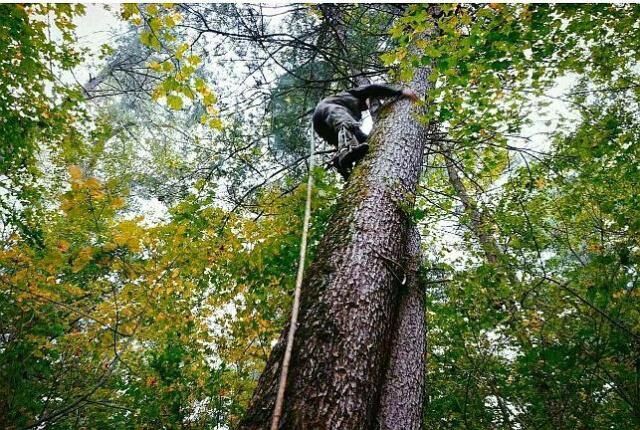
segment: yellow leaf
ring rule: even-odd
[[[205,106],[209,106],[214,104],[217,100],[216,96],[213,94],[209,94],[203,98],[203,102]]]
[[[98,179],[94,177],[90,177],[85,181],[85,185],[87,188],[94,189],[99,189],[101,188],[101,184],[99,180]]]
[[[153,18],[148,21],[149,28],[153,31],[151,32],[158,34],[161,28],[162,24],[161,20],[158,18]]]
[[[175,79],[178,81],[184,81],[188,79],[195,71],[194,67],[189,66],[185,66],[176,74]]]
[[[63,240],[60,240],[57,245],[58,250],[59,250],[64,253],[65,252],[69,249],[70,245],[67,241]]]
[[[123,7],[122,8],[121,15],[123,19],[128,19],[132,16],[137,14],[138,13],[137,6],[135,3],[126,3],[121,6]]]
[[[79,166],[75,165],[71,165],[68,169],[70,175],[73,180],[78,180],[82,178],[82,171]]]
[[[162,65],[162,70],[166,72],[170,72],[170,71],[174,70],[174,64],[169,61],[165,61]]]
[[[117,197],[113,199],[111,203],[111,207],[114,209],[119,209],[125,206],[125,200],[121,197]]]
[[[146,31],[145,31],[140,34],[140,40],[142,44],[146,46],[150,46],[151,45],[151,41],[152,35],[150,32]]]
[[[381,55],[381,59],[384,65],[390,65],[394,63],[396,59],[395,53],[393,52],[388,52]]]
[[[84,247],[78,254],[78,255],[74,261],[72,268],[72,272],[76,273],[82,270],[92,258],[92,254],[93,252],[91,247]]]
[[[223,126],[222,121],[218,118],[214,118],[210,120],[209,120],[208,124],[211,128],[219,130],[223,128]]]
[[[161,86],[159,86],[155,88],[152,93],[152,100],[157,101],[161,98],[165,96],[166,92]]]
[[[167,105],[171,108],[175,110],[179,110],[182,108],[183,104],[182,98],[179,96],[174,95],[170,95],[168,96],[167,97]]]
[[[195,81],[195,87],[197,92],[203,93],[207,90],[208,90],[206,83],[202,78],[196,78]]]
[[[177,49],[175,54],[176,58],[181,59],[186,51],[189,47],[190,46],[186,43],[182,43]]]
[[[418,48],[423,49],[425,48],[429,45],[428,41],[427,41],[423,39],[418,39],[415,43]]]
[[[174,16],[168,15],[166,17],[165,15],[164,22],[166,27],[171,28],[175,26],[176,24],[176,22],[173,17]]]
[[[153,4],[149,4],[146,9],[148,13],[152,15],[156,15],[158,13],[158,9],[157,5]]]

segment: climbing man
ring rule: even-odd
[[[360,122],[362,118],[362,111],[368,110],[371,104],[370,99],[375,98],[382,98],[398,96],[406,97],[416,102],[419,98],[414,91],[407,88],[400,90],[389,85],[377,84],[371,84],[348,90],[325,98],[318,103],[313,114],[313,123],[315,132],[328,143],[336,148],[337,152],[332,161],[333,165],[346,181],[355,163],[362,159],[368,150],[369,146],[366,142],[368,136],[360,129]]]

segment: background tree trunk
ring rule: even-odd
[[[370,429],[375,422],[390,350],[394,316],[397,312],[409,232],[412,227],[409,216],[422,167],[424,150],[428,139],[428,129],[414,118],[417,108],[407,100],[391,101],[382,108],[369,141],[371,150],[367,157],[356,167],[345,189],[323,239],[318,247],[316,260],[308,270],[303,288],[300,318],[291,365],[281,429]],[[284,335],[272,352],[245,417],[240,429],[267,429],[273,408],[284,343]],[[427,69],[416,72],[412,86],[420,95],[426,93],[428,73]]]
[[[477,239],[489,264],[494,264],[499,260],[500,248],[491,233],[492,229],[492,224],[478,206],[477,202],[469,195],[466,188],[459,175],[459,168],[450,148],[444,143],[440,143],[438,146],[445,159],[449,181],[459,199],[462,203],[464,211],[470,219],[470,229]]]

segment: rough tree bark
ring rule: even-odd
[[[420,247],[420,234],[415,226],[410,232],[407,244],[407,252],[406,277],[400,298],[398,314],[393,332],[391,352],[382,390],[378,415],[378,429],[383,430],[417,430],[421,429],[425,389],[426,341],[425,302],[425,290],[418,273],[422,258]]]
[[[414,227],[409,234],[403,268],[404,277],[400,294],[397,313],[392,323],[393,327],[390,337],[392,345],[382,386],[375,427],[379,429],[421,429],[425,387],[426,337],[424,290],[419,283],[418,272],[421,263],[420,236],[419,231]],[[334,6],[325,5],[320,7],[324,18],[333,32],[336,42],[340,46],[350,70],[358,86],[372,83],[354,65],[347,47],[346,32],[341,9]],[[379,100],[372,99],[370,103],[369,111],[375,123],[381,104]]]
[[[424,151],[429,131],[414,118],[417,108],[407,100],[401,99],[384,106],[378,114],[378,120],[370,137],[371,152],[355,169],[344,191],[324,237],[318,247],[315,261],[308,270],[303,288],[300,318],[289,376],[281,429],[372,429],[376,422],[391,344],[393,321],[398,309],[408,239],[412,225],[409,216],[422,167]],[[267,429],[274,404],[279,370],[284,344],[282,337],[273,350],[256,389],[248,411],[240,426],[241,429]],[[421,95],[428,89],[427,69],[416,71],[411,85]]]

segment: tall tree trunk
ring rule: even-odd
[[[420,234],[415,226],[410,232],[407,245],[407,258],[406,277],[400,298],[398,315],[395,325],[389,362],[382,390],[378,416],[378,429],[383,430],[419,430],[422,425],[423,408],[425,389],[426,341],[425,306],[425,290],[418,273],[422,258],[420,247]]]
[[[424,150],[428,139],[428,130],[415,119],[416,107],[404,98],[387,105],[381,109],[369,141],[371,150],[367,157],[356,167],[338,203],[338,207],[318,248],[315,261],[308,270],[303,289],[299,324],[290,369],[281,429],[371,429],[376,419],[390,349],[394,318],[397,312],[411,222],[409,216],[422,167]],[[275,400],[276,387],[283,350],[284,334],[272,352],[240,429],[267,429]],[[420,94],[424,94],[428,84],[428,70],[418,70],[411,85]]]

